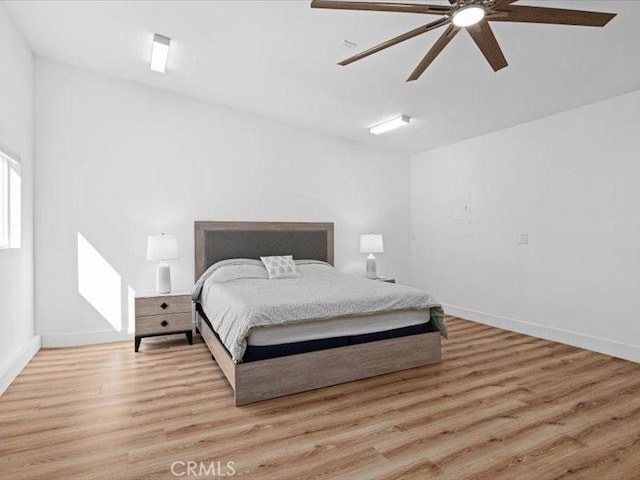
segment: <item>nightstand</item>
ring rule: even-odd
[[[165,335],[184,333],[190,345],[192,345],[192,307],[191,294],[187,292],[176,292],[167,294],[153,294],[136,296],[135,301],[135,352],[138,352],[142,338]]]
[[[371,279],[373,280],[388,283],[394,283],[396,282],[395,278],[383,277],[379,277]]]

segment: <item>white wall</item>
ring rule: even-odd
[[[0,249],[0,394],[5,389],[25,363],[37,349],[38,338],[34,337],[33,254],[33,158],[32,154],[33,136],[33,56],[9,18],[4,7],[0,3],[0,145],[21,157],[22,164],[22,246],[18,249]]]
[[[384,234],[387,251],[379,256],[379,273],[409,279],[410,221],[409,162],[406,156],[364,147],[350,141],[264,119],[254,115],[37,58],[36,63],[36,126],[38,159],[36,209],[36,325],[45,345],[61,345],[115,339],[112,327],[79,292],[77,248],[79,232],[114,269],[105,271],[105,278],[121,275],[123,305],[129,285],[138,292],[154,290],[155,264],[145,260],[147,235],[164,232],[177,234],[182,257],[171,264],[174,288],[189,289],[193,282],[193,221],[202,220],[334,221],[336,225],[336,263],[339,268],[364,275],[365,256],[358,252],[360,233],[373,230]]]
[[[640,91],[414,156],[411,161],[412,195],[412,276],[415,284],[432,292],[453,314],[495,325],[640,361],[640,254],[640,188],[640,152],[638,130],[640,123]],[[451,224],[452,207],[462,202],[471,191],[471,224]],[[515,245],[518,233],[528,233],[530,244],[526,246]]]

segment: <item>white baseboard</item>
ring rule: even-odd
[[[80,346],[95,344],[130,341],[135,337],[132,334],[110,330],[105,331],[88,332],[59,334],[41,334],[43,348],[56,348]]]
[[[443,304],[443,308],[447,314],[480,323],[511,331],[570,345],[627,360],[640,363],[640,346],[633,345],[548,326],[498,316],[452,305]]]
[[[0,371],[0,395],[2,395],[33,357],[41,348],[41,337],[37,334],[26,344],[24,348],[8,361]]]

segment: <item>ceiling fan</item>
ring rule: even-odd
[[[450,5],[431,5],[419,3],[362,2],[332,0],[312,0],[311,8],[412,13],[419,14],[436,15],[442,18],[414,29],[339,62],[342,67],[422,34],[446,26],[446,29],[408,78],[407,81],[413,81],[418,79],[461,29],[466,29],[495,72],[509,66],[488,22],[511,22],[603,27],[617,14],[542,7],[514,5],[518,0],[449,0]]]

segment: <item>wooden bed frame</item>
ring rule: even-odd
[[[441,337],[439,331],[280,357],[244,363],[234,364],[230,355],[206,321],[196,314],[196,325],[201,335],[234,391],[234,404],[238,406],[264,400],[435,363],[441,362]],[[195,275],[197,280],[210,265],[222,260],[232,258],[257,258],[261,256],[293,254],[294,258],[322,260],[332,264],[334,248],[333,223],[239,222],[199,222],[195,223]]]

